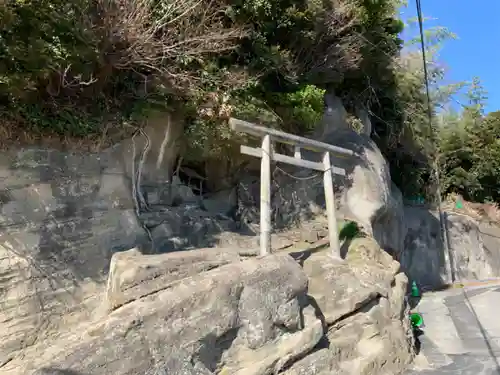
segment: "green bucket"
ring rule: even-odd
[[[411,313],[410,316],[410,320],[413,327],[421,327],[423,324],[423,316],[418,313]]]

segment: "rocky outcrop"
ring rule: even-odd
[[[280,253],[262,258],[241,259],[231,250],[212,251],[207,249],[159,255],[142,255],[136,249],[115,254],[112,259],[107,286],[100,289],[98,303],[87,305],[86,315],[74,313],[79,325],[62,324],[44,340],[35,341],[16,353],[0,367],[3,374],[114,374],[178,374],[312,374],[397,374],[407,366],[413,357],[412,341],[404,298],[407,280],[396,262],[370,239],[357,239],[351,245],[345,261],[335,260],[321,252]]]
[[[111,257],[117,252],[136,247],[147,253],[157,253],[225,244],[251,255],[258,246],[258,238],[253,231],[237,235],[237,225],[223,212],[217,212],[217,203],[205,205],[182,183],[174,184],[170,196],[178,197],[176,206],[168,206],[163,193],[164,182],[161,178],[153,184],[153,175],[143,180],[149,207],[137,212],[132,198],[131,177],[121,159],[121,153],[114,148],[98,153],[79,153],[40,148],[24,148],[1,153],[0,158],[0,364],[7,363],[26,348],[72,329],[78,330],[80,324],[93,317],[101,304],[98,290],[106,283]],[[316,242],[319,233],[326,235],[322,225],[310,227],[307,232],[288,233],[285,237],[277,232],[272,239],[273,249],[288,247],[305,234],[308,241]]]
[[[229,242],[227,233],[236,232],[255,237],[258,231],[258,205],[259,199],[258,178],[252,179],[250,173],[242,180],[238,189],[234,188],[199,196],[176,175],[170,180],[169,171],[178,149],[176,141],[182,129],[172,117],[167,116],[163,124],[160,116],[155,116],[144,131],[114,147],[98,153],[80,153],[41,148],[23,148],[3,153],[0,157],[0,243],[14,244],[15,250],[23,256],[35,259],[37,266],[69,270],[73,279],[91,277],[98,280],[106,275],[106,268],[113,253],[138,246],[143,252],[156,253],[214,246]],[[400,194],[392,185],[385,160],[369,137],[360,135],[349,129],[345,120],[345,110],[339,99],[333,96],[325,113],[324,126],[318,127],[317,139],[355,150],[357,157],[347,159],[334,156],[334,163],[349,172],[347,178],[337,176],[336,182],[339,216],[355,220],[385,248],[393,252],[400,251],[404,237],[401,216]],[[308,171],[300,171],[298,180],[276,170],[273,200],[273,220],[276,228],[289,228],[294,225],[305,223],[323,213],[324,197],[321,176],[311,176]],[[141,169],[140,188],[144,198],[136,201],[132,181]],[[316,238],[316,232],[307,228],[302,231]],[[343,124],[339,132],[332,124]],[[258,245],[255,238],[251,247]],[[308,155],[313,159],[319,155]],[[78,270],[71,265],[78,264]]]
[[[397,254],[402,250],[405,233],[405,228],[403,224],[403,208],[402,195],[392,182],[387,162],[374,142],[368,134],[358,134],[347,126],[338,124],[347,123],[346,112],[339,98],[331,99],[326,109],[322,124],[317,130],[316,138],[324,142],[353,150],[357,153],[355,158],[347,158],[337,155],[333,155],[333,164],[346,170],[347,178],[338,178],[339,193],[340,195],[339,202],[345,214],[351,217],[364,227],[367,232],[372,234],[383,248]],[[372,128],[368,125],[369,120],[366,114],[360,118],[366,128]]]
[[[39,374],[61,373],[96,374],[190,374],[255,374],[288,373],[326,374],[332,371],[349,374],[399,372],[413,356],[403,301],[406,282],[394,261],[374,243],[354,242],[345,262],[336,262],[321,254],[292,254],[303,267],[287,255],[277,255],[264,259],[251,259],[258,244],[257,227],[232,220],[253,215],[258,224],[258,198],[251,184],[242,181],[238,190],[231,189],[201,197],[177,178],[167,183],[159,162],[164,142],[155,141],[146,159],[141,187],[144,197],[137,209],[131,181],[140,165],[140,149],[148,143],[138,135],[132,141],[96,154],[79,153],[33,148],[2,154],[0,161],[0,222],[2,226],[0,246],[0,369],[7,374],[23,374],[37,370]],[[385,161],[371,140],[348,129],[333,134],[327,126],[321,140],[356,150],[357,157],[348,160],[335,157],[334,163],[347,170],[348,178],[337,178],[339,215],[357,220],[384,248],[399,251],[403,231],[399,196],[391,184]],[[314,242],[327,234],[322,215],[323,189],[319,178],[294,179],[284,174],[277,182],[273,203],[275,224],[284,227],[299,223],[299,229],[285,235],[273,234],[273,249],[283,249],[297,241]],[[228,248],[186,250],[224,245]]]
[[[336,374],[398,374],[409,364],[413,356],[413,339],[407,317],[408,310],[404,302],[407,284],[407,278],[403,273],[399,273],[399,264],[377,246],[373,240],[357,239],[350,245],[346,263],[333,265],[326,255],[313,258],[304,264],[304,270],[309,276],[310,283],[309,292],[323,313],[323,318],[326,324],[325,337],[322,345],[317,350],[291,366],[285,373],[289,375],[319,374],[323,375]]]
[[[404,212],[405,223],[407,227],[404,250],[400,260],[405,271],[410,279],[416,281],[423,287],[433,288],[455,281],[481,280],[500,276],[500,228],[493,223],[479,220],[461,214],[448,212],[445,216],[448,239],[448,252],[441,239],[439,218],[438,214],[425,208],[407,206]]]
[[[80,153],[41,148],[23,148],[1,153],[0,159],[0,364],[11,361],[12,356],[58,332],[64,332],[66,327],[78,327],[81,322],[91,318],[100,302],[96,292],[106,280],[111,258],[114,253],[136,247],[146,252],[158,252],[210,246],[217,242],[216,234],[232,229],[230,219],[215,217],[196,205],[186,203],[175,207],[163,206],[162,189],[164,185],[160,178],[154,186],[149,178],[149,197],[159,197],[157,201],[150,199],[149,210],[136,212],[129,175],[116,148],[97,153]],[[187,187],[183,185],[173,192],[180,196]]]

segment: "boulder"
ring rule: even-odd
[[[34,359],[31,365],[36,370],[55,368],[83,374],[212,374],[216,373],[239,374],[257,374],[275,373],[291,362],[313,349],[323,336],[322,322],[315,316],[314,308],[307,303],[307,278],[295,261],[287,255],[276,255],[261,259],[253,259],[231,264],[181,280],[171,287],[139,298],[125,304],[108,315],[74,340],[59,346],[59,352],[46,357]]]
[[[202,202],[202,205],[204,209],[213,214],[218,214],[228,216],[233,213],[237,206],[237,194],[236,189],[232,189],[224,190],[210,195],[204,198]]]
[[[375,143],[368,134],[359,134],[347,126],[339,126],[339,121],[347,122],[346,115],[340,116],[338,114],[344,112],[342,102],[338,99],[332,100],[316,133],[316,139],[326,143],[355,151],[355,156],[349,157],[332,153],[332,164],[345,170],[348,177],[336,176],[336,183],[338,187],[339,203],[341,212],[359,223],[367,232],[375,237],[381,247],[395,253],[402,252],[405,233],[403,222],[403,208],[402,195],[392,182],[388,164]],[[315,158],[311,153],[310,159]],[[331,117],[331,113],[337,114]]]
[[[217,249],[202,251],[188,251],[173,253],[167,257],[160,255],[143,256],[137,248],[127,251],[115,254],[111,261],[106,293],[106,300],[108,304],[108,309],[111,311],[127,303],[157,292],[161,290],[171,288],[174,284],[187,277],[193,276],[203,272],[211,270],[227,264],[240,261],[240,258],[236,252]]]
[[[371,239],[357,239],[350,244],[346,262],[329,259],[328,255],[306,259],[304,263],[304,270],[308,274],[310,283],[309,293],[322,314],[327,327],[325,337],[315,351],[292,365],[284,374],[289,375],[328,375],[332,374],[355,375],[398,374],[410,364],[414,356],[413,345],[413,337],[408,317],[408,308],[404,299],[408,281],[404,273],[398,273],[400,266]]]
[[[131,374],[208,375],[219,374],[258,375],[282,373],[287,374],[351,374],[382,375],[401,372],[413,357],[412,340],[404,297],[408,281],[405,275],[399,272],[399,264],[381,249],[373,239],[359,238],[351,241],[345,261],[331,258],[326,252],[277,253],[273,255],[242,260],[234,249],[206,249],[158,255],[143,255],[135,249],[113,255],[106,289],[98,284],[92,289],[86,284],[85,297],[77,308],[70,303],[66,310],[53,299],[46,299],[48,309],[60,315],[52,324],[52,330],[45,329],[41,340],[32,342],[5,361],[1,369],[6,375],[23,374],[75,374],[84,375]]]

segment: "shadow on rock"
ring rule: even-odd
[[[413,332],[415,347],[415,352],[417,356],[420,353],[422,344],[420,340],[420,335],[421,337],[424,333],[424,331],[419,328],[413,328]]]
[[[39,369],[32,373],[32,375],[84,375],[82,373],[68,369],[45,368],[44,368],[40,369]]]
[[[418,305],[422,298],[420,295],[418,296],[412,296],[408,297],[408,304],[410,307],[410,309],[414,309]]]
[[[449,254],[445,254],[445,249],[441,235],[441,227],[438,214],[430,211],[426,208],[420,207],[405,206],[404,211],[405,222],[407,227],[407,231],[404,242],[404,249],[399,258],[402,268],[409,278],[409,288],[414,280],[422,291],[439,288],[452,281],[450,277],[446,262]]]

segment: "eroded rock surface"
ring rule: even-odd
[[[304,270],[309,275],[310,283],[309,292],[322,312],[326,323],[326,332],[322,344],[317,346],[317,350],[291,366],[284,374],[290,375],[373,374],[399,374],[413,359],[413,338],[410,333],[409,321],[406,317],[408,311],[404,301],[408,281],[405,275],[399,272],[399,265],[386,253],[380,250],[372,240],[357,239],[350,246],[346,262],[334,264],[327,255],[312,257],[304,263]]]
[[[275,255],[262,259],[245,259],[257,255],[258,237],[255,230],[258,219],[254,181],[220,193],[200,197],[178,179],[168,186],[158,162],[162,150],[153,150],[147,160],[141,188],[145,196],[138,213],[131,190],[132,165],[146,140],[137,139],[98,154],[81,154],[43,149],[22,149],[0,157],[0,297],[0,372],[10,375],[25,374],[161,374],[325,374],[335,371],[356,374],[372,371],[370,375],[396,373],[413,357],[403,302],[406,281],[395,262],[372,241],[354,241],[345,262],[335,262],[324,254],[303,254],[296,260],[287,255]],[[349,177],[337,180],[340,215],[357,220],[388,250],[400,251],[403,232],[399,196],[391,184],[384,158],[370,139],[346,129],[329,139],[325,130],[322,140],[356,150],[357,157],[351,160],[335,159],[335,164],[347,170]],[[323,218],[323,190],[320,177],[313,179],[285,180],[273,197],[273,220],[283,228],[300,222],[299,229],[285,235],[273,234],[273,250],[290,247],[296,242],[313,243],[327,234]],[[242,228],[241,216],[253,217],[254,221]],[[199,249],[223,244],[225,248]],[[149,255],[183,250],[177,253]]]
[[[307,277],[302,273],[298,264],[288,256],[274,256],[261,260],[254,259],[236,263],[180,280],[175,287],[168,288],[125,304],[94,325],[75,342],[66,342],[44,367],[66,369],[85,374],[124,374],[155,373],[182,374],[175,369],[179,361],[188,363],[192,371],[199,367],[208,374],[213,373],[222,362],[234,374],[240,372],[262,374],[286,364],[287,356],[291,358],[313,348],[323,335],[321,322],[314,314],[314,309],[306,306]],[[34,365],[40,359],[34,359]]]
[[[135,249],[113,255],[107,286],[94,290],[98,302],[79,315],[80,323],[19,351],[0,368],[4,374],[72,374],[87,375],[152,374],[192,375],[233,374],[243,375],[286,374],[398,374],[411,361],[413,354],[404,296],[407,284],[407,278],[399,272],[399,265],[370,239],[356,239],[351,244],[345,261],[332,260],[325,252],[280,253],[262,258],[241,259],[234,251],[209,249],[159,255],[142,255]]]
[[[109,309],[113,310],[129,302],[171,287],[175,282],[227,264],[240,261],[240,257],[236,252],[217,249],[202,251],[189,251],[174,253],[167,257],[160,255],[152,255],[145,258],[136,248],[132,250],[115,254],[111,262],[106,293],[106,299]]]

